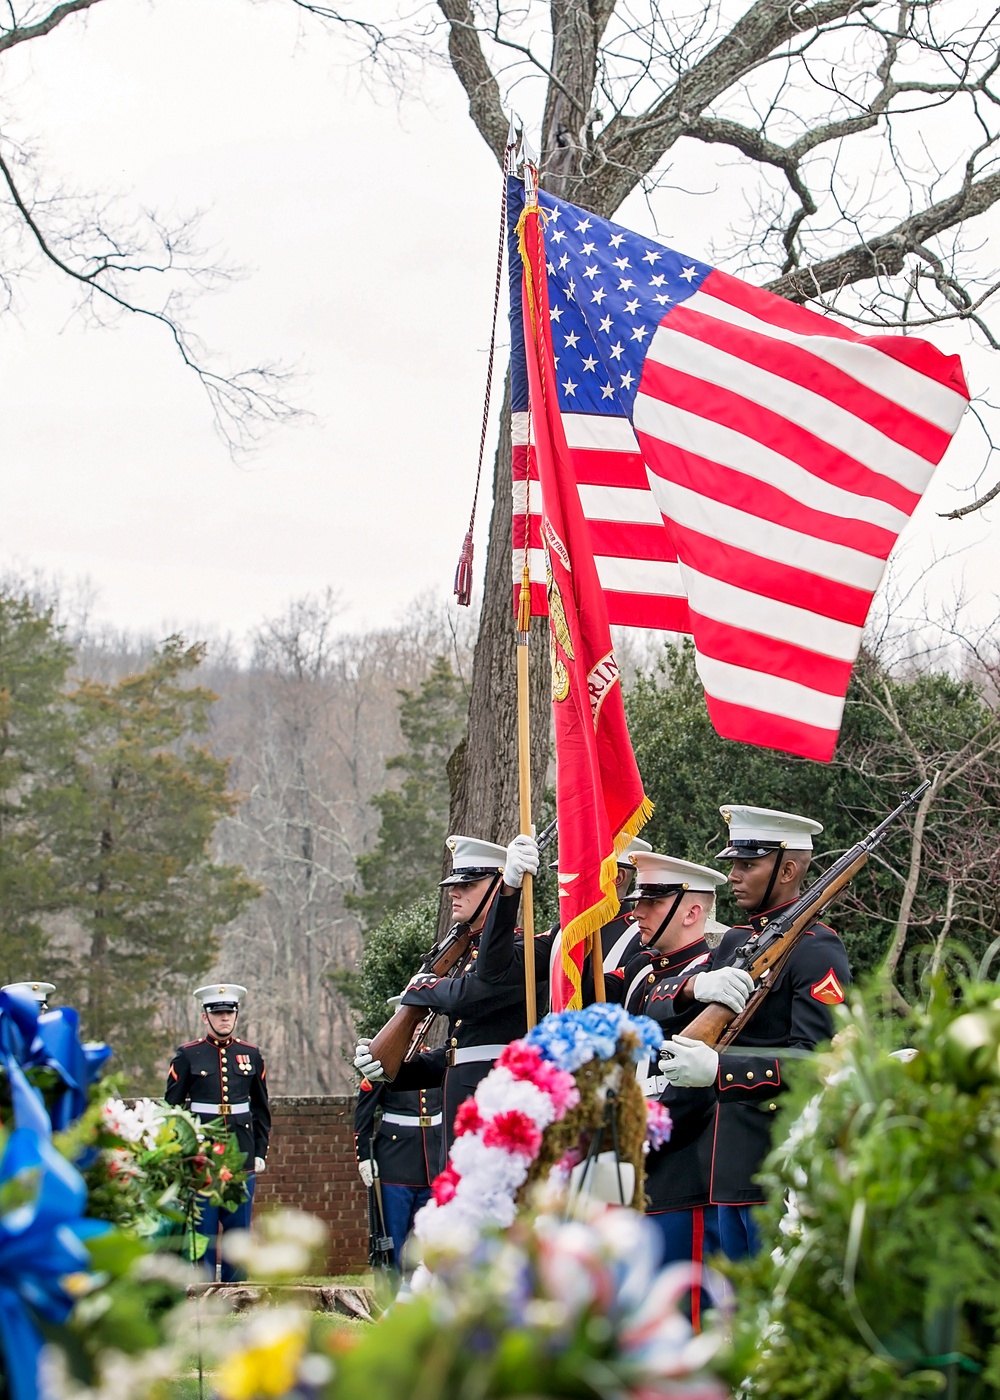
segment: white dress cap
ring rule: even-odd
[[[506,848],[497,844],[461,835],[448,836],[445,844],[452,854],[452,874],[440,883],[442,886],[471,883],[494,876],[503,869],[507,856]]]
[[[208,984],[195,990],[194,995],[204,1006],[227,1004],[238,1007],[242,998],[247,995],[247,988],[235,983]]]
[[[636,886],[627,898],[631,902],[643,898],[658,898],[681,889],[691,892],[713,893],[718,887],[727,883],[727,875],[713,869],[665,855],[650,852],[637,854],[633,859],[637,872]]]
[[[653,849],[651,843],[636,836],[617,857],[617,864],[631,867],[634,863],[632,857],[645,853],[650,853]]]
[[[812,837],[823,831],[822,824],[809,818],[790,813],[748,806],[726,805],[720,811],[729,828],[729,844],[716,858],[753,858],[777,849],[813,850]]]
[[[0,987],[0,991],[22,995],[31,998],[39,1004],[45,1003],[51,993],[55,991],[55,985],[47,982],[32,982],[24,981],[5,985]]]

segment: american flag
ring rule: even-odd
[[[959,359],[909,336],[861,337],[831,318],[809,311],[542,192],[552,339],[560,406],[611,624],[690,633],[713,725],[722,736],[828,761],[836,744],[848,682],[868,611],[891,551],[966,410],[968,394]],[[516,596],[528,547],[534,614],[546,613],[539,488],[533,464],[521,321],[521,264],[514,242],[510,259],[514,508],[513,569]],[[524,204],[524,184],[512,178],[507,196],[512,233]]]

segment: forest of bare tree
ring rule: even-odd
[[[297,1094],[351,1092],[355,1080],[347,1058],[359,1014],[372,1015],[395,987],[357,984],[366,936],[378,930],[372,948],[390,947],[410,906],[434,892],[448,809],[446,760],[465,721],[474,630],[471,614],[419,599],[390,628],[342,632],[334,594],[301,598],[242,638],[203,643],[135,637],[91,624],[87,603],[45,585],[7,579],[0,590],[0,694],[4,696],[0,838],[0,914],[5,932],[2,979],[48,976],[59,984],[59,1001],[80,1007],[86,1028],[115,1042],[128,1080],[156,1091],[164,1048],[199,1032],[191,988],[216,976],[249,986],[242,1032],[266,1049],[273,1091]],[[858,970],[883,966],[905,1000],[930,959],[973,971],[989,953],[995,928],[999,658],[991,628],[972,626],[964,599],[937,610],[919,590],[897,597],[890,586],[882,596],[848,699],[844,731],[834,764],[823,765],[721,740],[714,734],[684,644],[640,633],[621,637],[631,732],[647,790],[658,806],[648,833],[659,846],[710,861],[720,833],[719,802],[749,800],[811,812],[824,822],[834,855],[874,822],[916,779],[931,778],[931,790],[837,914]]]
[[[230,785],[240,799],[236,812],[216,829],[218,857],[242,866],[264,891],[223,934],[213,973],[250,986],[244,1032],[266,1048],[273,1092],[327,1093],[351,1090],[356,1079],[342,1052],[353,1036],[349,1008],[329,974],[355,966],[361,949],[361,923],[344,898],[357,887],[356,861],[373,843],[380,821],[371,799],[387,786],[386,762],[400,750],[399,690],[420,686],[437,655],[446,655],[458,672],[469,669],[469,620],[423,600],[413,603],[396,626],[354,635],[338,631],[336,598],[331,594],[294,601],[281,616],[266,621],[238,648],[230,642],[211,648],[196,678],[220,696],[212,714],[211,749],[230,763]],[[153,643],[107,634],[80,640],[80,668],[110,674],[142,664]],[[183,1036],[199,1027],[194,1000],[176,997],[157,1013]]]

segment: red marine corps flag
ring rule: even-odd
[[[523,265],[523,296],[512,297],[513,311],[522,310],[524,359],[514,372],[530,401],[532,434],[542,494],[540,529],[546,565],[548,614],[550,619],[559,860],[560,925],[562,930],[562,967],[553,977],[553,1011],[580,1007],[583,962],[589,937],[617,913],[616,856],[647,820],[653,808],[645,795],[631,745],[607,611],[557,397],[543,231],[538,204],[530,197],[516,228],[520,258],[511,258],[511,280],[520,284]]]

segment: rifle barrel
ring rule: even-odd
[[[868,834],[842,855],[788,908],[775,918],[768,927],[766,935],[762,935],[752,947],[749,943],[741,948],[736,966],[745,967],[766,948],[780,937],[810,905],[821,906],[825,892],[850,866],[867,857],[881,842],[890,824],[906,810],[915,804],[931,785],[931,780],[926,780],[910,793],[906,794],[898,806]]]

